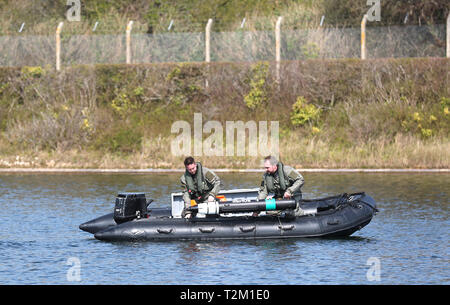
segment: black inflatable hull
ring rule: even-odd
[[[117,224],[113,217],[113,212],[108,214],[104,215],[82,224],[78,227],[82,230],[94,234],[97,232],[107,229],[107,228],[117,226]],[[171,210],[166,208],[155,208],[147,210],[151,219],[158,218],[162,217],[169,218],[171,214]]]
[[[313,207],[318,209],[318,213],[297,217],[262,216],[256,217],[247,216],[233,217],[215,217],[184,219],[180,218],[170,218],[166,209],[155,209],[149,218],[136,219],[122,224],[116,225],[112,219],[112,214],[103,216],[96,219],[98,223],[96,227],[95,238],[106,241],[146,241],[169,240],[213,240],[236,239],[256,239],[318,237],[325,237],[348,236],[367,225],[375,214],[376,208],[374,200],[369,196],[361,193],[357,199],[344,204],[335,204],[339,200],[339,196],[313,200],[305,200],[302,207],[307,208]],[[108,226],[102,230],[100,224]]]

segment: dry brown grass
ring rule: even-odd
[[[411,136],[397,136],[393,142],[389,139],[379,139],[355,146],[338,150],[322,140],[312,139],[305,139],[298,141],[298,135],[290,135],[292,137],[280,140],[280,157],[282,161],[298,168],[406,168],[429,169],[450,169],[450,141],[440,141],[436,140],[424,142]],[[166,138],[145,140],[141,151],[132,154],[122,155],[110,153],[74,150],[46,152],[27,151],[9,155],[0,155],[0,167],[13,168],[87,168],[110,169],[141,169],[156,168],[177,169],[182,168],[183,157],[177,157],[170,153],[170,139]],[[256,169],[261,168],[261,157],[221,157],[201,156],[197,158],[210,168],[249,169]]]

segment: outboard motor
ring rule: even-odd
[[[114,221],[118,224],[129,221],[136,218],[146,218],[148,214],[147,209],[148,204],[146,200],[145,193],[119,193],[116,198],[115,204],[114,215]]]

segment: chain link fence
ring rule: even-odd
[[[415,26],[367,26],[366,31],[367,58],[414,57],[446,57],[446,24]],[[361,58],[361,28],[324,28],[320,27],[316,29],[286,30],[281,29],[280,42],[281,60],[299,60],[312,59]],[[135,34],[131,31],[130,44],[131,58],[130,63],[199,62],[205,61],[206,36],[204,32],[187,33]],[[210,51],[211,62],[237,62],[274,61],[276,54],[276,38],[275,31],[241,31],[230,32],[210,32]],[[64,35],[64,28],[61,37],[61,66],[84,64],[117,64],[126,63],[127,38],[125,33],[118,35]],[[0,66],[55,66],[57,48],[55,34],[46,36],[27,36],[22,34],[15,36],[0,36]]]

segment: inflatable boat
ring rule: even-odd
[[[378,210],[373,198],[364,193],[343,194],[317,199],[304,199],[298,202],[294,200],[277,200],[273,199],[257,200],[257,189],[245,189],[223,191],[217,196],[218,201],[193,205],[190,209],[195,216],[187,219],[182,217],[184,206],[181,193],[172,193],[172,208],[152,208],[148,205],[153,201],[147,201],[144,193],[119,193],[116,199],[114,212],[102,216],[80,225],[81,230],[94,234],[96,239],[107,241],[146,241],[169,240],[210,240],[233,239],[274,239],[312,237],[334,237],[349,236],[369,223]],[[298,203],[305,214],[297,217],[292,213]]]

